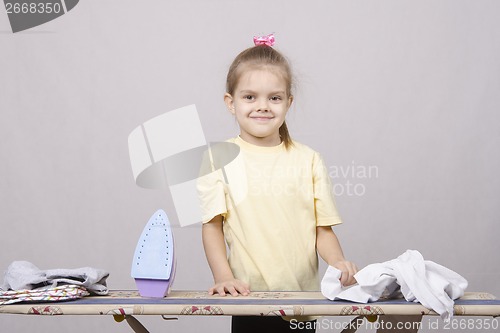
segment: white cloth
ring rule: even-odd
[[[355,276],[357,284],[346,288],[342,287],[339,280],[341,272],[332,266],[328,267],[321,283],[321,291],[324,296],[331,300],[339,299],[362,303],[377,301],[381,297],[393,297],[402,294],[407,301],[419,302],[424,306],[435,311],[447,322],[453,315],[454,300],[462,296],[468,284],[467,280],[455,272],[431,261],[425,261],[420,253],[415,250],[408,250],[395,259],[381,263],[371,264],[359,271]]]
[[[4,282],[0,289],[7,290],[22,290],[26,289],[30,290],[42,287],[55,287],[61,285],[79,285],[84,287],[91,293],[99,295],[105,295],[109,292],[106,284],[106,280],[109,275],[106,271],[94,268],[88,267],[73,269],[54,269],[42,271],[32,263],[25,261],[14,261],[8,268],[5,274]]]

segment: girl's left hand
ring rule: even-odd
[[[352,285],[356,283],[354,276],[357,273],[358,269],[355,264],[349,261],[344,260],[342,261],[338,261],[332,266],[338,269],[342,272],[340,279],[341,284],[345,287],[348,286]]]

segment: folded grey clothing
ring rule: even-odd
[[[7,290],[12,290],[35,289],[48,286],[53,287],[61,285],[77,285],[84,286],[91,294],[100,295],[105,295],[109,292],[105,281],[110,274],[104,270],[88,267],[73,269],[59,269],[41,270],[32,263],[25,261],[15,261],[9,265],[5,273],[4,282],[0,289]]]

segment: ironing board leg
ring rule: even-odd
[[[133,330],[136,333],[149,333],[149,331],[134,317],[130,315],[114,314],[116,315],[113,315],[115,321],[117,322],[121,322],[125,319],[129,325]]]
[[[130,327],[137,333],[149,333],[149,331],[134,317],[130,315],[126,315],[125,318]]]
[[[359,316],[355,318],[349,323],[348,327],[341,331],[341,333],[355,333],[359,327],[363,325],[365,319],[364,317],[366,316]]]

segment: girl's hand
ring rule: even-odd
[[[340,279],[341,284],[345,287],[348,286],[352,285],[356,283],[354,276],[357,273],[358,269],[354,263],[348,261],[342,260],[344,261],[338,261],[332,266],[338,269],[342,272]]]
[[[216,283],[213,287],[209,289],[209,295],[219,294],[221,296],[225,296],[227,293],[233,296],[237,296],[240,294],[246,297],[250,292],[249,285],[239,280],[233,278],[229,280]]]

